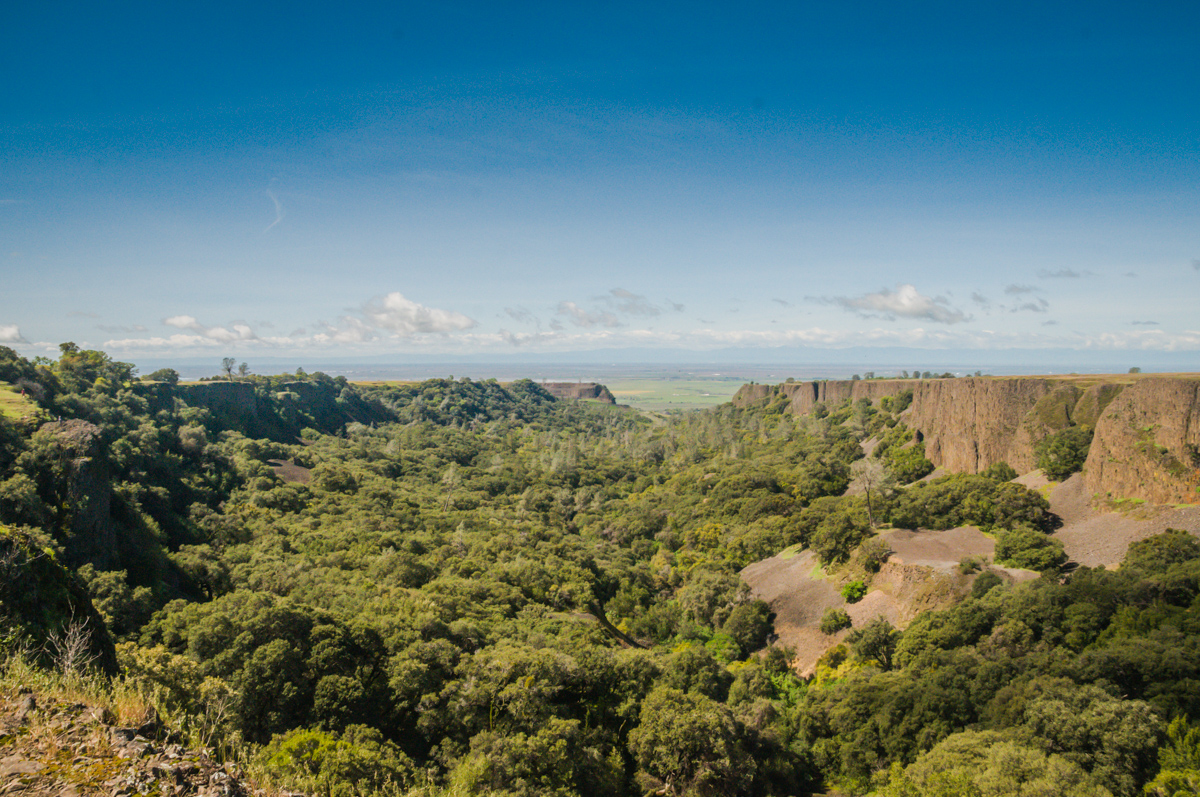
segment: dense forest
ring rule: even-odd
[[[146,694],[171,725],[281,787],[327,795],[775,795],[821,793],[900,795],[1115,795],[1200,793],[1200,540],[1174,531],[1135,544],[1118,570],[1089,569],[1067,562],[1045,497],[1014,482],[1011,467],[921,481],[933,469],[903,418],[905,396],[819,407],[807,416],[787,414],[781,402],[663,415],[552,397],[535,383],[437,379],[415,384],[359,386],[319,373],[181,383],[170,369],[144,376],[103,354],[63,343],[59,358],[28,360],[0,346],[0,382],[26,394],[32,412],[0,416],[0,650],[6,660],[85,670]],[[797,545],[815,551],[826,571],[866,584],[882,558],[877,528],[946,529],[966,523],[995,535],[997,563],[1040,572],[1042,577],[1014,585],[985,570],[960,602],[922,614],[902,632],[881,619],[855,628],[803,679],[775,638],[771,611],[738,577],[743,567]],[[1063,476],[1088,441],[1078,434],[1045,449]],[[88,651],[64,662],[62,639],[84,634]],[[850,620],[829,616],[830,634]]]

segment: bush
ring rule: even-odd
[[[856,603],[864,597],[867,591],[867,585],[861,581],[857,580],[848,583],[842,587],[841,592],[842,597],[849,603]]]
[[[826,610],[820,622],[820,629],[823,634],[832,635],[846,628],[851,627],[852,623],[851,619],[845,609],[832,607]]]
[[[996,561],[1001,564],[1043,572],[1057,570],[1067,559],[1062,543],[1038,530],[1027,526],[1018,526],[1012,529],[1004,531],[997,535],[995,554]]]
[[[1093,429],[1080,426],[1073,426],[1050,435],[1037,444],[1035,451],[1037,458],[1036,463],[1048,477],[1057,481],[1061,481],[1082,468],[1088,454],[1093,435]]]
[[[1003,579],[995,573],[990,571],[987,571],[980,574],[972,585],[971,591],[971,595],[976,598],[980,598],[995,587],[1003,583]]]
[[[818,524],[812,537],[810,545],[824,566],[839,564],[848,560],[852,551],[872,534],[866,515],[865,508],[860,502],[852,502],[843,500],[834,511]]]
[[[1021,523],[1047,531],[1054,528],[1056,518],[1050,514],[1048,501],[1038,493],[1013,482],[999,482],[977,475],[951,475],[912,487],[900,495],[890,513],[890,521],[898,528],[948,529],[963,525],[975,525],[985,529],[998,528],[1012,528]]]
[[[1007,463],[1002,461],[994,464],[983,470],[980,474],[985,477],[997,481],[1010,481],[1020,475]]]

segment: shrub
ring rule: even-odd
[[[1002,461],[994,464],[984,470],[979,474],[987,478],[997,481],[1010,481],[1020,475],[1007,463]]]
[[[826,610],[820,622],[820,629],[823,634],[832,635],[846,628],[851,627],[852,623],[851,619],[845,609],[832,607]]]
[[[865,595],[867,591],[867,586],[862,580],[857,580],[848,583],[842,587],[841,592],[842,597],[849,603],[855,603],[861,600]]]
[[[971,591],[971,595],[976,598],[980,598],[995,587],[1003,583],[1003,579],[995,573],[990,571],[987,571],[980,574],[972,585]]]
[[[1037,458],[1036,463],[1050,479],[1061,481],[1081,469],[1087,457],[1093,435],[1092,429],[1080,426],[1073,426],[1050,435],[1037,444],[1035,451]]]
[[[1067,559],[1061,542],[1032,527],[1022,525],[1002,532],[997,535],[995,554],[996,561],[1006,565],[1044,572],[1058,569]]]

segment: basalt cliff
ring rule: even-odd
[[[976,473],[996,463],[1006,462],[1022,473],[1036,468],[1035,445],[1048,435],[1075,424],[1096,430],[1083,473],[1088,490],[1101,497],[1138,499],[1159,504],[1200,503],[1200,375],[1153,376],[1125,375],[1107,377],[989,377],[793,382],[773,386],[753,384],[743,386],[732,400],[737,407],[777,401],[787,413],[808,414],[819,404],[830,408],[843,401],[878,400],[912,391],[912,401],[902,418],[924,440],[927,457],[934,465],[953,472]]]

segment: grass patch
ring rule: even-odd
[[[781,559],[786,560],[793,558],[803,550],[803,546],[801,543],[797,543],[781,551],[778,555]]]
[[[825,580],[828,578],[828,574],[820,564],[817,564],[807,575],[808,578],[816,580]]]
[[[739,378],[714,377],[707,379],[656,377],[632,377],[604,382],[619,404],[626,404],[639,409],[662,411],[674,409],[694,409],[712,407],[728,402],[746,380]]]
[[[10,419],[19,419],[26,416],[35,415],[40,412],[40,408],[27,396],[22,396],[19,389],[9,383],[0,381],[0,415]]]

